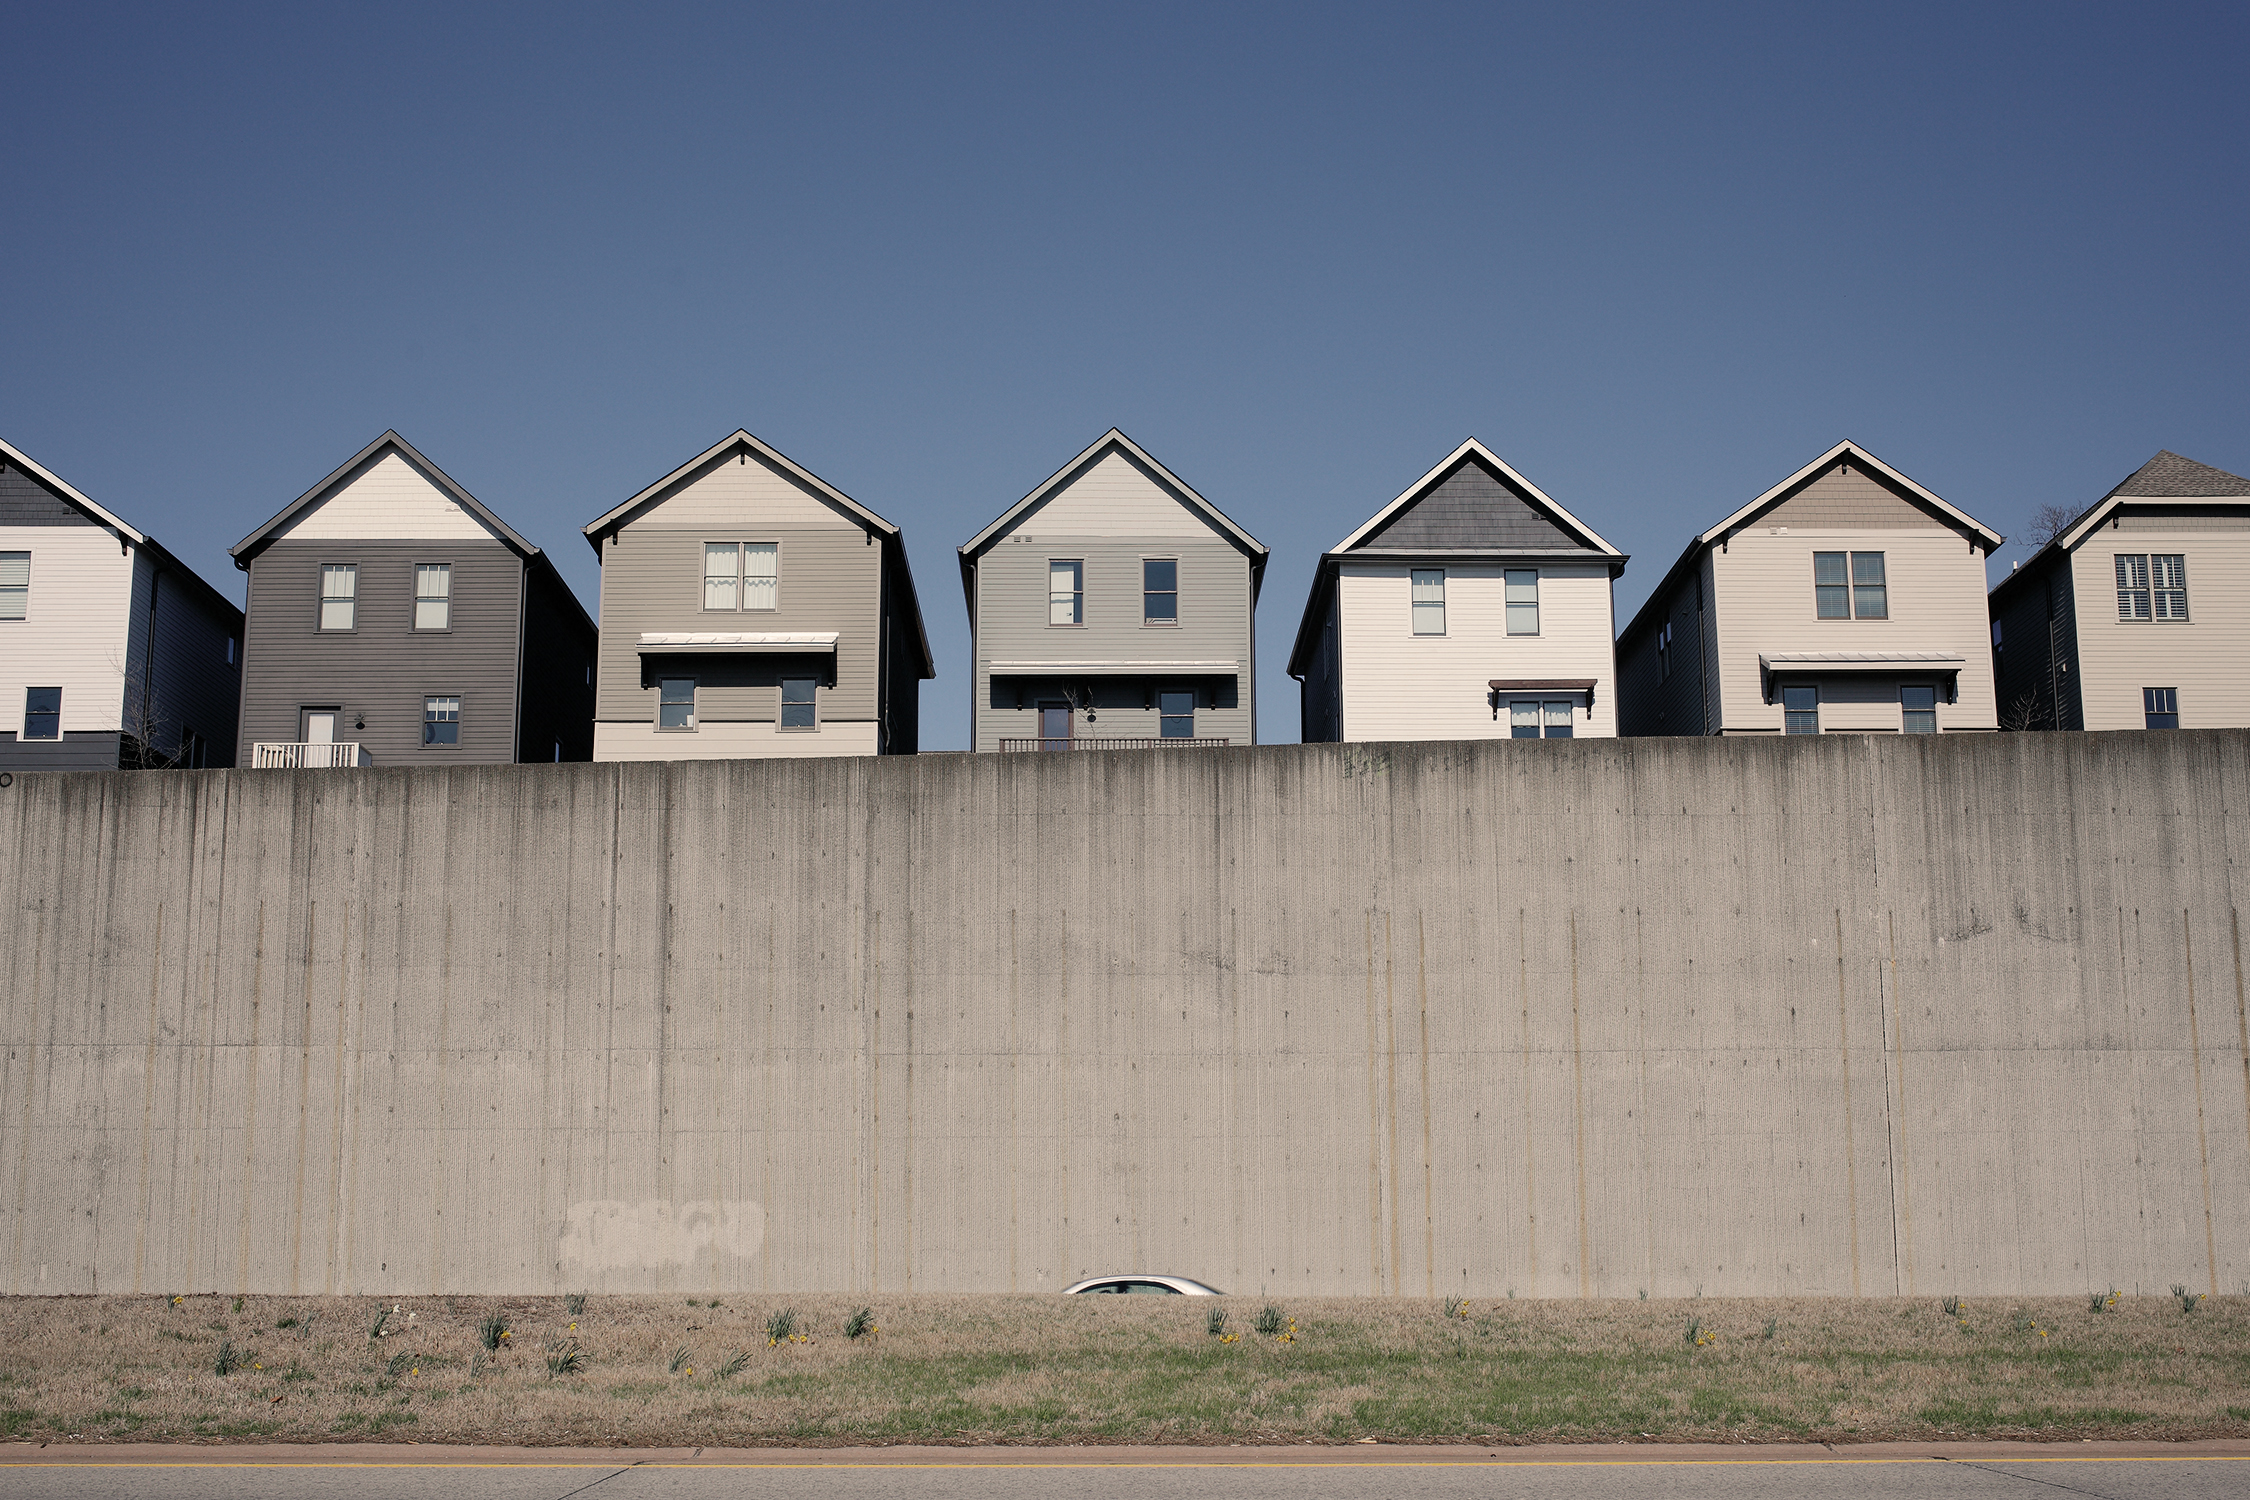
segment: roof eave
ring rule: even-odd
[[[1697,537],[1701,545],[1718,544],[1750,522],[1753,517],[1847,453],[1910,490],[1915,495],[1976,534],[1988,556],[2004,544],[2006,538],[1850,440],[1840,442]]]
[[[599,557],[602,537],[622,527],[628,514],[686,475],[739,445],[753,450],[846,511],[875,534],[897,537],[901,529],[747,430],[741,428],[667,474],[581,529]]]
[[[148,537],[53,473],[5,440],[0,440],[0,454],[60,493],[66,501],[86,511],[93,517],[137,545],[147,543]]]
[[[446,494],[495,531],[509,545],[526,559],[540,554],[541,549],[521,535],[438,466],[431,462],[393,429],[389,429],[228,550],[239,568],[246,570],[254,557],[273,541],[273,534],[305,507],[386,446],[396,447],[409,461],[433,477]]]

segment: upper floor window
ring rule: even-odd
[[[1083,563],[1079,560],[1050,560],[1049,625],[1073,626],[1083,624]]]
[[[2179,725],[2177,689],[2166,687],[2143,688],[2145,727],[2149,729],[2177,729]]]
[[[321,570],[321,590],[318,629],[345,631],[354,630],[356,619],[356,564],[324,564]]]
[[[1883,552],[1815,552],[1814,557],[1817,619],[1887,619],[1887,578]]]
[[[704,544],[704,610],[772,610],[778,607],[778,543],[708,543]]]
[[[27,691],[22,737],[27,740],[54,740],[60,738],[60,704],[62,691],[60,687],[31,687]]]
[[[416,564],[414,623],[415,630],[443,631],[449,629],[450,585],[450,563]]]
[[[1930,685],[1906,685],[1901,687],[1902,732],[1932,734],[1937,733],[1936,688]]]
[[[1660,680],[1668,680],[1672,670],[1672,656],[1673,622],[1667,621],[1660,628],[1657,634],[1656,641]]]
[[[2184,621],[2188,618],[2184,554],[2115,554],[2114,559],[2119,616],[2120,621]]]
[[[659,681],[659,714],[657,727],[661,730],[691,730],[695,728],[695,679],[691,677],[667,677]]]
[[[1177,558],[1148,558],[1143,560],[1144,624],[1174,625],[1178,622]]]
[[[460,716],[460,701],[458,696],[433,696],[425,698],[423,745],[428,746],[455,745],[459,744]]]
[[[1504,588],[1507,634],[1536,636],[1540,633],[1538,584],[1539,576],[1535,569],[1505,570]]]
[[[781,709],[780,728],[809,730],[817,727],[816,704],[817,679],[810,677],[785,677],[781,684]]]
[[[1820,733],[1818,706],[1818,690],[1816,685],[1797,685],[1783,687],[1784,733],[1790,735],[1814,735]]]
[[[30,553],[26,551],[0,552],[0,620],[22,620],[27,618],[30,569]]]
[[[1412,634],[1441,636],[1446,633],[1445,601],[1445,574],[1441,569],[1411,569],[1410,589]]]
[[[1160,717],[1160,738],[1193,738],[1195,734],[1194,718],[1195,696],[1192,691],[1165,691],[1158,694]]]

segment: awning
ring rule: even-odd
[[[1773,686],[1776,678],[1857,674],[1928,676],[1948,681],[1948,702],[1957,701],[1957,677],[1967,659],[1959,653],[1928,651],[1901,651],[1893,652],[1815,652],[1760,654],[1762,698],[1768,703],[1774,702]]]
[[[1592,706],[1597,679],[1492,679],[1487,686],[1495,693],[1501,695],[1524,693],[1575,692],[1587,694],[1588,708]]]
[[[840,632],[667,632],[641,634],[638,639],[638,651],[643,654],[765,653],[833,653],[837,648]]]
[[[1236,675],[1241,667],[1237,660],[1079,660],[1054,661],[990,661],[987,668],[993,676],[1145,676]]]

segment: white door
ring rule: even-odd
[[[329,710],[307,710],[304,715],[304,740],[309,743],[329,744],[334,742],[336,712]]]

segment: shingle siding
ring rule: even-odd
[[[1576,548],[1590,550],[1583,539],[1560,525],[1502,479],[1471,458],[1359,544],[1366,548],[1405,549],[1429,548],[1486,550]]]
[[[35,477],[11,463],[0,471],[0,527],[95,527],[99,524],[79,508],[56,495]]]

